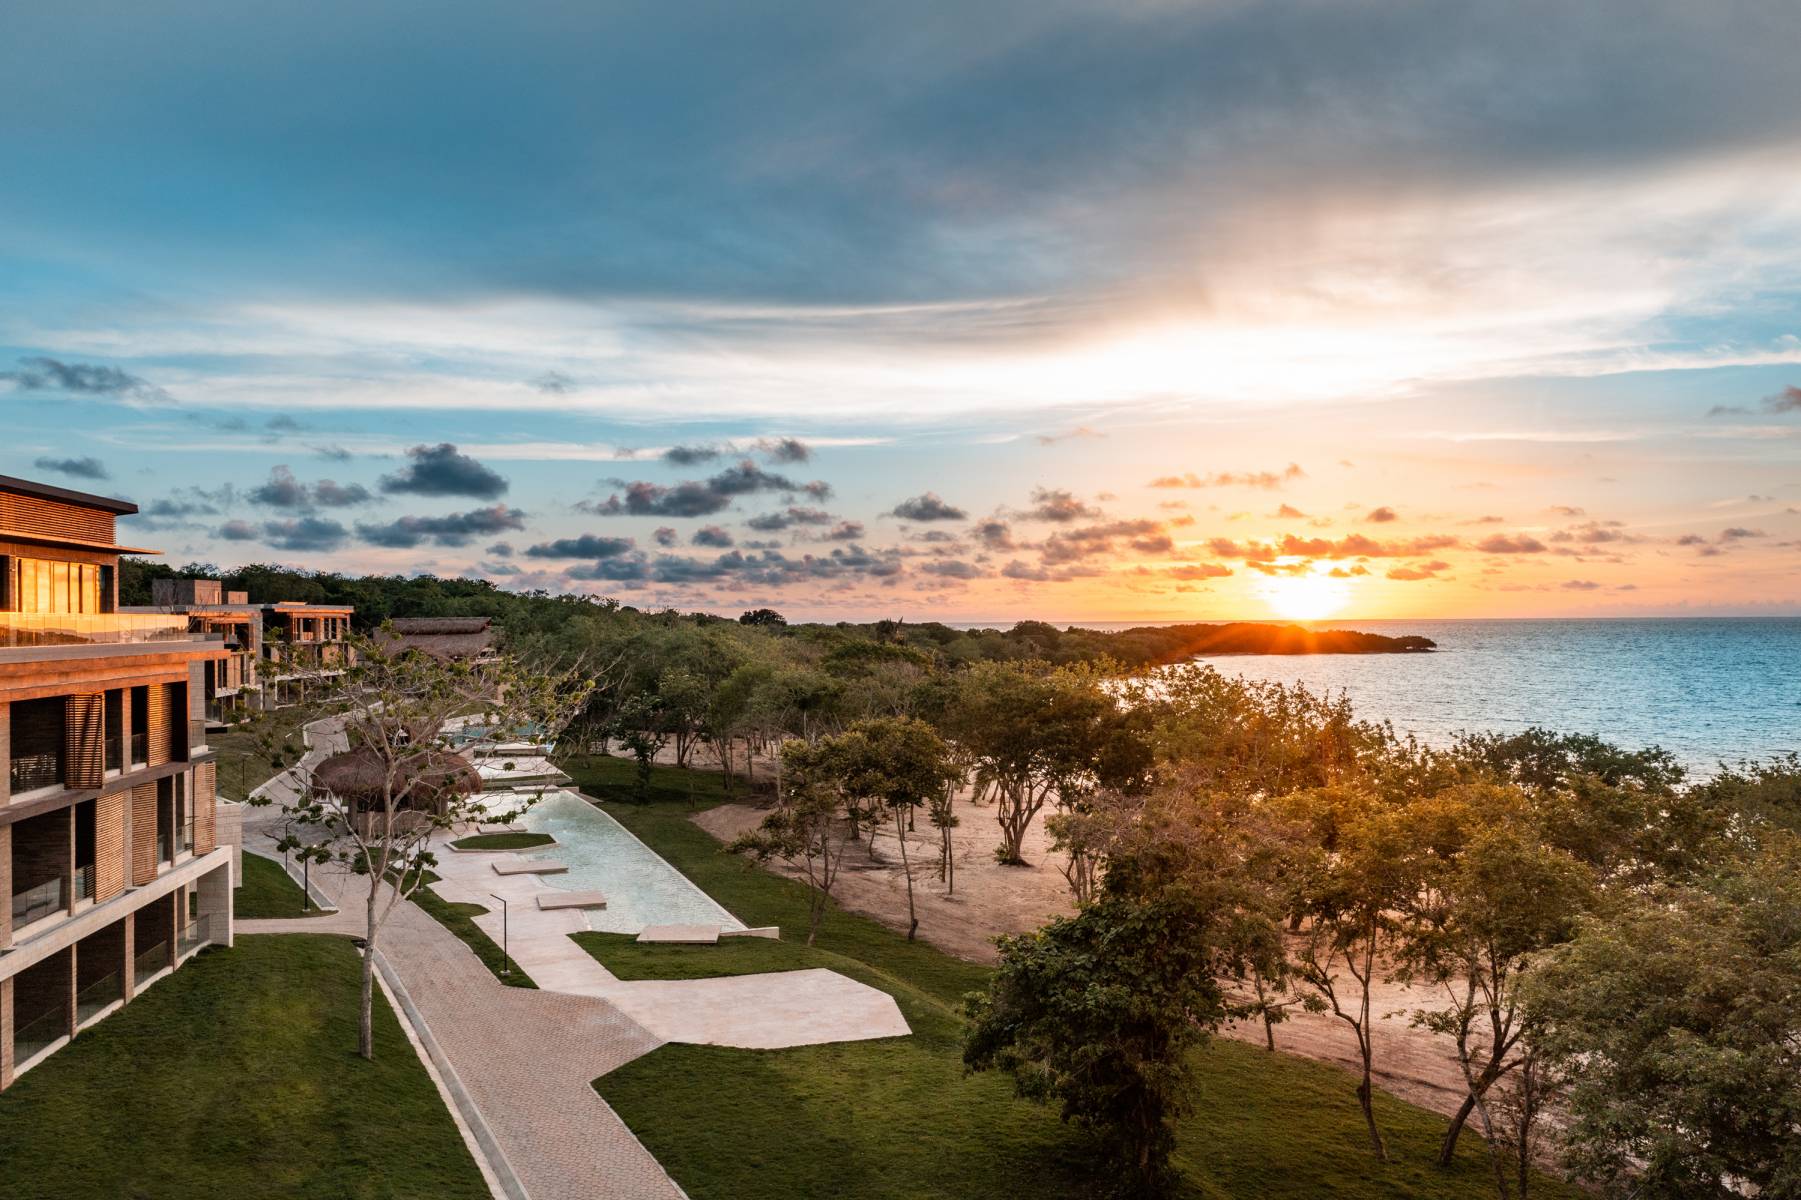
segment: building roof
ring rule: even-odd
[[[136,514],[139,510],[135,503],[120,499],[110,498],[16,477],[0,475],[0,489],[57,501],[101,509],[120,515]]]
[[[391,619],[375,636],[378,643],[389,652],[417,650],[441,659],[478,659],[491,652],[493,636],[492,619],[487,617],[415,617]]]

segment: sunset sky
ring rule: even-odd
[[[1717,1],[1188,3],[440,3],[411,5],[30,4],[0,18],[0,472],[136,500],[125,540],[164,548],[168,560],[487,576],[506,587],[596,591],[632,604],[728,611],[769,603],[794,617],[1078,620],[1797,613],[1801,606],[1801,122],[1794,79],[1801,4]]]

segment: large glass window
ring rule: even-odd
[[[97,613],[102,611],[102,577],[105,569],[95,564],[64,562],[12,556],[5,565],[8,573],[6,594],[14,611],[45,613]]]
[[[11,704],[10,723],[11,754],[10,765],[10,786],[14,794],[62,784],[65,747],[65,704],[61,697],[17,702]]]

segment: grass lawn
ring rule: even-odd
[[[457,849],[471,851],[505,851],[535,848],[553,843],[555,839],[550,834],[525,832],[504,832],[468,836],[450,843]]]
[[[247,851],[243,855],[243,878],[235,897],[235,917],[240,920],[308,917],[322,915],[316,906],[303,908],[303,891],[277,862]]]
[[[208,745],[217,755],[217,780],[221,795],[233,800],[244,800],[247,794],[282,770],[294,765],[305,752],[301,727],[324,714],[311,706],[299,705],[261,714],[247,725],[208,734]],[[252,729],[279,737],[281,743],[272,759]]]
[[[751,937],[722,938],[716,945],[688,945],[657,943],[638,943],[633,935],[601,932],[578,932],[569,936],[617,978],[624,980],[654,980],[712,978],[823,967],[837,969],[844,964],[840,956],[805,946],[804,942]]]
[[[960,995],[983,986],[988,971],[905,939],[871,920],[833,909],[825,918],[816,948],[806,948],[804,887],[740,862],[689,821],[686,781],[656,780],[660,803],[608,803],[605,809],[749,925],[781,924],[783,942],[738,939],[721,946],[640,946],[618,936],[582,934],[575,939],[621,978],[681,978],[824,965],[893,994],[914,1033],[909,1037],[766,1052],[669,1044],[596,1081],[595,1086],[695,1200],[828,1195],[856,1200],[1009,1195],[1031,1200],[1094,1195],[1092,1143],[1048,1108],[1014,1098],[1010,1078],[996,1074],[966,1076],[962,1070]],[[1383,1095],[1377,1106],[1393,1161],[1379,1166],[1370,1157],[1351,1075],[1336,1068],[1220,1038],[1197,1053],[1194,1110],[1179,1124],[1177,1160],[1186,1181],[1183,1196],[1208,1200],[1330,1197],[1360,1200],[1484,1200],[1494,1193],[1480,1140],[1466,1136],[1458,1166],[1446,1173],[1432,1166],[1444,1119]],[[629,797],[632,764],[627,760],[583,759],[565,765],[584,792],[603,799]],[[718,778],[696,771],[695,791],[705,804],[721,799]],[[1539,1195],[1565,1198],[1578,1194],[1552,1180],[1541,1180]]]
[[[286,1198],[486,1198],[489,1192],[429,1077],[382,997],[376,997],[376,1062],[356,1057],[358,957],[348,940],[325,935],[242,936],[234,950],[209,949],[17,1081],[0,1099],[0,1187],[9,1200],[67,1200],[71,1197],[279,1196]]]

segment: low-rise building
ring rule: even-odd
[[[346,670],[354,661],[354,650],[348,643],[353,606],[287,601],[262,605],[262,676],[266,703],[275,706],[300,702]]]
[[[204,673],[232,656],[221,636],[192,630],[187,614],[120,611],[117,602],[118,555],[146,552],[117,544],[115,518],[136,512],[129,503],[0,475],[0,897],[0,1089],[205,947],[233,941],[232,850],[218,840],[215,767],[206,744]]]
[[[228,657],[205,665],[200,686],[205,719],[216,728],[242,721],[263,708],[261,680],[262,642],[262,607],[250,604],[246,591],[224,591],[222,581],[179,577],[152,580],[152,605],[123,609],[133,613],[164,613],[186,615],[191,632],[220,635]]]

